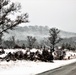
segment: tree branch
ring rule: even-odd
[[[13,22],[13,23],[11,23],[12,24],[1,31],[0,34],[2,34],[3,32],[7,32],[7,30],[9,30],[9,29],[13,29],[15,26],[17,26],[18,24],[24,23],[24,22],[27,23],[29,21],[27,19],[28,17],[27,13],[23,15],[17,17],[17,19],[15,21],[10,21]],[[13,24],[14,23],[14,24]]]

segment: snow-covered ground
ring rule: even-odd
[[[8,62],[4,61],[0,61],[0,75],[34,75],[45,71],[54,69],[59,67],[62,66],[75,62],[76,62],[76,55],[75,57],[76,53],[69,51],[67,51],[66,55],[67,53],[66,57],[71,56],[72,59],[68,60],[54,60],[54,63],[50,62],[43,62],[39,61],[33,62],[35,61],[28,61],[24,60],[20,61],[22,60],[18,61],[20,60],[14,61],[10,61]],[[8,52],[8,50],[6,50],[6,55]],[[16,50],[12,50],[12,52],[14,51]],[[9,52],[11,51],[10,49]],[[25,51],[24,50],[24,52],[25,52]]]
[[[71,59],[73,60],[64,60],[58,61],[60,60],[55,60],[54,63],[47,62],[43,62],[37,61],[36,62],[32,61],[15,61],[5,62],[7,61],[0,62],[0,75],[34,75],[45,71],[57,68],[61,66],[63,66],[71,63],[76,62],[76,59]]]

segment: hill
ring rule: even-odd
[[[27,36],[33,36],[37,38],[37,39],[41,39],[46,38],[49,36],[49,30],[50,28],[46,26],[27,26],[23,27],[17,26],[13,31],[9,30],[9,34],[5,33],[3,37],[3,39],[7,40],[8,39],[12,36],[15,36],[15,39],[18,40],[25,40]],[[60,37],[65,38],[70,38],[75,37],[72,39],[75,39],[76,35],[76,33],[63,31],[64,30],[60,30],[60,35],[59,33]]]

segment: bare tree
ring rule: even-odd
[[[55,45],[61,41],[61,39],[58,34],[59,34],[60,31],[56,28],[51,28],[49,31],[50,35],[49,39],[50,43],[52,46],[52,51],[54,51]]]
[[[31,50],[32,49],[36,40],[36,38],[31,36],[27,36],[28,46]]]
[[[1,39],[2,37],[4,32],[8,32],[9,29],[11,29],[11,30],[18,25],[22,23],[25,23],[29,21],[27,20],[28,16],[27,13],[19,15],[18,17],[17,15],[15,20],[13,20],[9,17],[7,17],[11,14],[14,14],[19,11],[20,11],[21,7],[22,6],[18,3],[9,2],[11,1],[9,0],[0,0],[0,41],[1,43]]]
[[[7,48],[14,48],[15,44],[16,45],[15,41],[15,37],[13,36],[9,38],[9,40],[4,41],[4,46]]]

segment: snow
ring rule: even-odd
[[[1,54],[0,57],[2,58],[6,56],[7,54],[6,52],[5,54]]]
[[[4,61],[0,62],[0,75],[34,75],[45,71],[57,68],[61,66],[63,66],[71,63],[76,62],[76,59],[71,59],[73,60],[64,60],[58,61],[60,60],[54,60],[54,63],[49,62],[45,62],[35,61],[37,62],[31,61],[24,61],[26,60],[20,61],[12,61],[8,62]]]
[[[5,53],[6,54],[1,54],[0,57],[2,58],[6,56],[9,52],[13,53],[18,51],[22,51],[24,53],[27,51],[23,49],[4,49]],[[1,48],[0,50],[1,52]]]
[[[76,58],[76,52],[71,51],[67,51],[66,54],[65,58],[68,59],[69,56],[70,58],[71,59]]]
[[[23,49],[5,49],[6,54],[7,53],[11,52],[11,53],[19,51],[22,51],[24,53],[27,51]]]
[[[34,48],[29,51],[31,52],[37,52],[37,49],[34,49]]]
[[[45,71],[54,69],[65,65],[70,64],[74,62],[76,62],[76,53],[71,51],[67,51],[66,53],[66,57],[70,56],[72,58],[69,60],[54,60],[54,62],[48,62],[34,61],[28,61],[24,60],[20,61],[22,60],[12,61],[7,62],[5,61],[0,61],[0,75],[34,75]],[[12,52],[20,51],[20,50],[24,52],[25,54],[26,50],[21,50],[23,49],[18,50],[20,49],[15,50],[11,49],[13,50],[10,49],[9,50],[5,50],[5,54],[0,55],[0,57],[4,57],[7,53],[11,52],[14,53]],[[35,52],[36,50],[35,49],[31,50]]]

